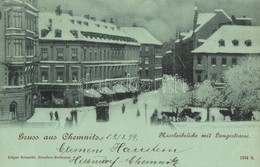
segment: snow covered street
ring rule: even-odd
[[[163,106],[161,106],[160,98],[161,96],[160,91],[152,91],[154,92],[143,93],[139,95],[137,104],[133,104],[133,100],[129,98],[119,101],[114,101],[109,104],[109,122],[103,123],[96,123],[96,116],[95,107],[83,107],[77,108],[78,112],[78,125],[73,127],[82,128],[92,128],[98,126],[114,128],[125,128],[132,127],[130,128],[150,127],[150,118],[155,109],[158,109],[158,112],[165,111],[171,111],[171,109]],[[75,108],[36,108],[36,111],[33,117],[26,122],[29,124],[41,124],[45,127],[47,125],[52,127],[56,127],[63,128],[65,125],[67,117],[70,118],[70,112]],[[230,120],[226,118],[226,122],[223,122],[223,116],[219,113],[219,109],[215,108],[211,108],[210,117],[215,116],[215,123],[211,122],[207,123],[205,122],[207,115],[206,109],[202,108],[192,108],[192,111],[200,112],[202,118],[200,123],[196,123],[195,122],[194,119],[188,118],[186,122],[173,122],[174,126],[183,126],[193,122],[194,122],[193,126],[198,126],[208,124],[212,124],[216,125],[218,123],[222,125],[230,125]],[[59,115],[59,121],[51,120],[49,114],[52,110],[53,114],[56,110]],[[124,103],[126,107],[124,115],[122,112],[122,106]],[[145,112],[145,104],[147,104],[147,115]],[[137,116],[137,110],[139,110],[141,116]],[[233,122],[231,123],[238,124]],[[74,123],[75,126],[75,120]]]

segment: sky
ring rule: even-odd
[[[237,17],[247,16],[253,18],[253,25],[260,25],[260,17],[259,13],[260,5],[260,0],[39,0],[39,7],[40,11],[54,11],[57,6],[60,5],[63,11],[73,10],[74,15],[84,15],[88,14],[99,19],[108,19],[113,18],[118,26],[132,26],[133,22],[140,26],[144,26],[158,39],[162,42],[164,42],[175,38],[176,31],[187,31],[192,28],[195,2],[197,4],[199,12],[205,13],[214,12],[215,9],[224,9],[229,16],[234,15]]]

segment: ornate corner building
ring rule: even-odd
[[[37,64],[37,58],[38,32],[37,21],[38,17],[37,0],[8,0],[6,1],[0,1],[0,76],[0,121],[25,120],[31,117],[34,112],[34,104],[36,99],[34,84],[34,75]]]

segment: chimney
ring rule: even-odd
[[[69,10],[68,13],[70,16],[73,16],[73,10]]]
[[[89,19],[90,19],[90,15],[84,15],[84,18]]]
[[[62,12],[61,7],[62,6],[58,5],[55,11],[56,15],[61,15]]]
[[[194,32],[197,27],[198,14],[198,10],[197,1],[195,4],[194,13],[195,11],[194,15],[193,26],[193,30]]]
[[[106,23],[106,19],[102,19],[101,21]]]
[[[114,21],[113,18],[110,18],[110,23],[112,23],[113,25]]]
[[[137,27],[137,24],[135,23],[134,22],[132,26],[134,27]]]
[[[95,17],[91,17],[91,20],[96,21],[96,18]]]
[[[50,32],[52,29],[52,19],[50,17],[49,22],[48,28]]]
[[[237,23],[236,19],[234,15],[231,15],[231,18],[234,24],[238,24]]]

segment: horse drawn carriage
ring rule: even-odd
[[[187,121],[188,117],[195,120],[197,122],[201,121],[201,113],[199,112],[192,112],[192,109],[190,108],[185,108],[179,113],[177,110],[176,112],[172,111],[173,112],[163,111],[161,113],[161,118],[158,118],[158,115],[157,110],[155,111],[151,117],[151,124],[164,124],[168,122],[173,121],[183,122]]]

